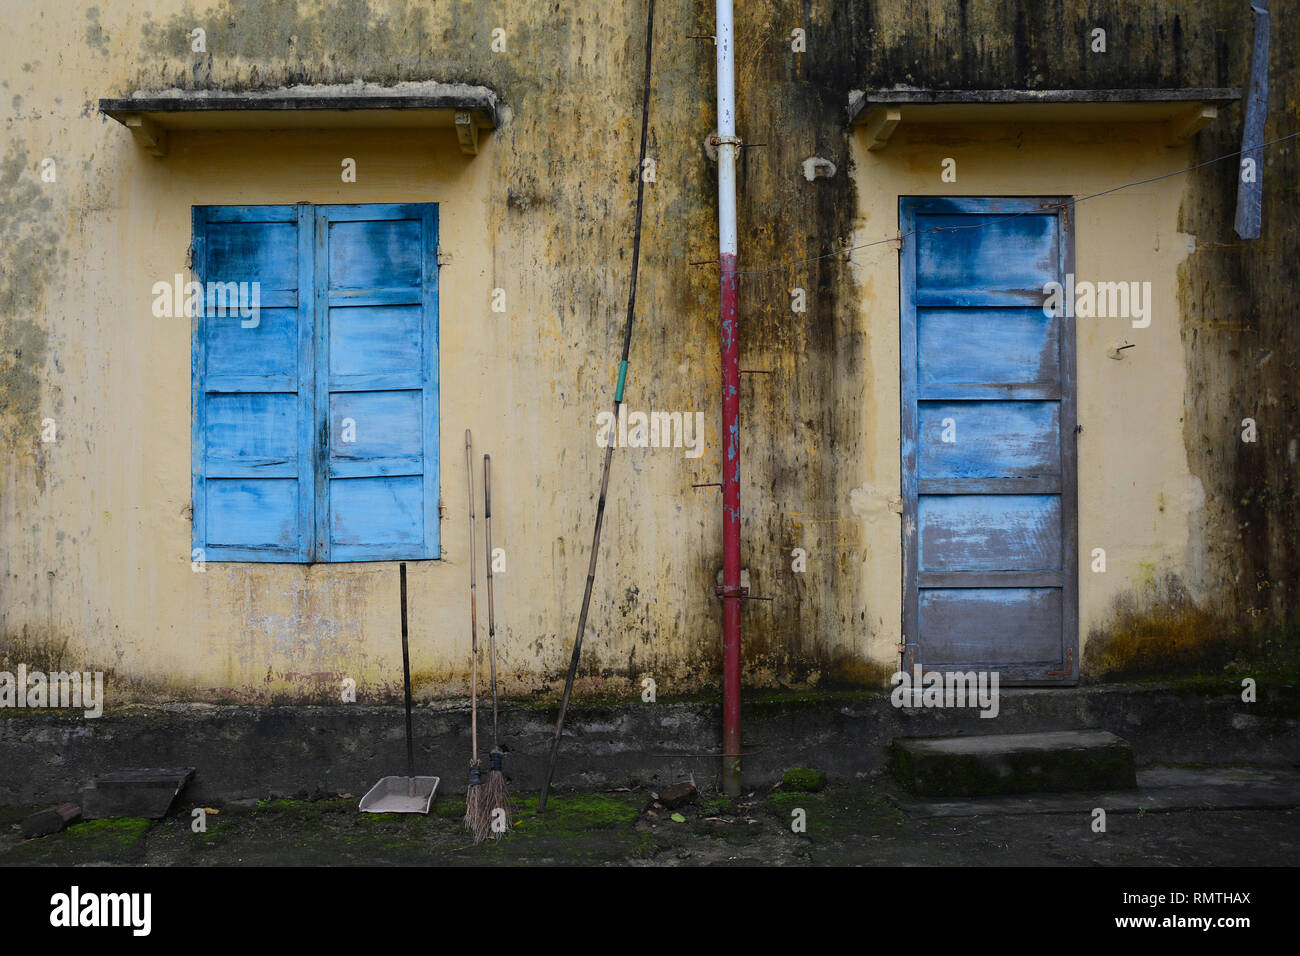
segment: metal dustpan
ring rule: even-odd
[[[359,808],[362,812],[383,813],[428,813],[434,798],[440,778],[436,776],[389,776],[380,779],[360,801]]]
[[[359,810],[363,812],[384,813],[428,813],[440,779],[436,776],[416,776],[414,770],[411,708],[412,702],[409,662],[407,608],[406,564],[402,562],[400,569],[401,635],[402,639],[407,763],[407,774],[386,776],[373,786],[360,801]]]

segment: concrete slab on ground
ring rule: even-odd
[[[1218,810],[1283,809],[1300,806],[1300,771],[1279,768],[1239,767],[1192,768],[1156,766],[1137,771],[1137,789],[1072,793],[1042,793],[959,799],[923,799],[907,794],[896,787],[885,790],[890,800],[911,817],[925,818],[1088,813],[1099,806],[1109,813],[1122,813]]]
[[[166,815],[172,803],[195,773],[194,767],[170,768],[131,768],[114,770],[91,781],[81,792],[81,809],[86,820],[125,817],[160,819]]]

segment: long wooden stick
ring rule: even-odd
[[[406,748],[408,776],[410,782],[409,787],[413,787],[415,774],[414,765],[412,726],[412,693],[410,675],[408,632],[407,584],[407,565],[403,561],[399,566],[400,592],[400,614],[404,685]]]
[[[465,433],[468,483],[468,495],[470,522],[470,539],[469,552],[471,621],[472,633],[471,680],[471,740],[472,744],[471,767],[478,763],[477,724],[477,663],[478,659],[476,593],[475,532],[475,520],[471,431],[467,429]]]
[[[621,360],[612,417],[617,422],[619,409],[622,404],[628,366],[635,307],[641,237],[645,178],[639,174],[646,162],[655,0],[649,0],[648,6],[645,49],[643,103],[634,236],[631,263],[629,297],[623,338]],[[554,772],[566,715],[579,661],[592,594],[608,487],[614,441],[610,441],[606,446],[594,532],[584,595],[573,648],[550,752],[544,784],[539,796],[538,813],[545,810]]]
[[[498,748],[498,701],[496,667],[494,600],[492,557],[490,479],[490,456],[485,454],[483,458],[484,466],[485,536],[486,577],[488,605],[490,672],[492,703],[492,722],[493,747]]]

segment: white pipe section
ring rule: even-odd
[[[739,145],[735,135],[734,28],[732,0],[716,0],[716,42],[718,159],[719,251],[722,257],[735,256],[737,252],[736,177],[736,159]]]

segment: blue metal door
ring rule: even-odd
[[[1046,285],[1073,271],[1071,209],[1062,198],[960,198],[902,197],[899,222],[905,239],[901,259],[901,393],[904,591],[904,666],[943,671],[996,670],[1002,683],[1072,683],[1078,680],[1074,332],[1072,316],[1045,314]]]

